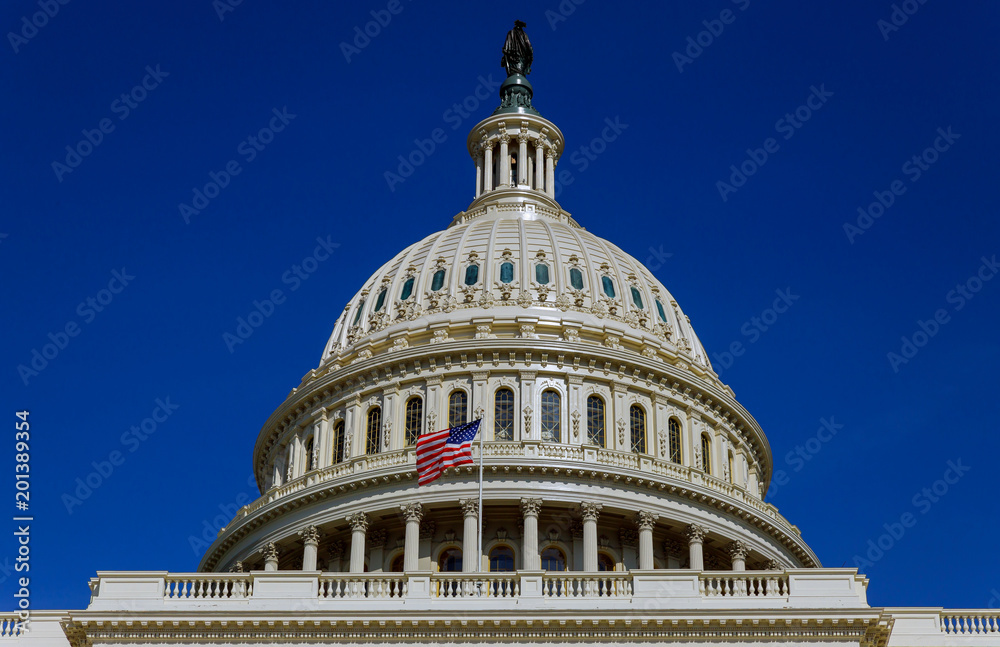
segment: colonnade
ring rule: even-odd
[[[521,498],[520,505],[523,525],[520,550],[523,571],[541,570],[538,523],[543,504],[539,498]],[[402,570],[408,572],[420,570],[420,543],[426,539],[421,526],[425,513],[422,503],[415,502],[400,506],[400,511],[405,523]],[[604,505],[593,501],[582,501],[577,509],[582,524],[582,572],[598,572],[599,566],[598,520]],[[483,557],[478,555],[479,503],[477,499],[459,499],[463,520],[463,572],[475,572]],[[351,530],[348,572],[361,573],[365,571],[365,560],[368,553],[370,517],[366,512],[356,512],[346,518]],[[638,569],[649,570],[654,568],[653,532],[659,515],[648,510],[639,510],[634,517],[638,538]],[[698,571],[705,570],[704,545],[708,529],[698,524],[688,524],[683,531],[687,539],[688,568]],[[297,533],[303,545],[301,567],[304,571],[317,571],[318,547],[323,534],[315,525],[308,525]],[[732,571],[745,571],[749,548],[743,541],[734,540],[725,545],[730,557]],[[278,570],[279,549],[276,544],[270,543],[263,548],[264,570]],[[380,556],[385,542],[385,531],[381,530],[376,541]],[[772,561],[768,568],[779,567]]]

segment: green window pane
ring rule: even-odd
[[[433,276],[432,279],[431,291],[436,291],[440,290],[443,286],[444,281],[445,277],[445,269],[438,270]]]
[[[476,284],[478,280],[479,270],[479,265],[471,265],[467,267],[465,275],[465,283],[468,287]]]
[[[656,299],[656,305],[658,314],[662,322],[666,323],[667,320],[663,306],[659,299]]]
[[[536,267],[536,282],[539,284],[544,285],[549,283],[549,269],[547,265],[543,264],[537,264]]]
[[[638,289],[632,286],[630,289],[633,303],[640,309],[643,309],[644,307],[641,295]]]
[[[379,312],[382,308],[384,304],[387,292],[387,288],[380,291],[378,296],[374,311]]]
[[[506,262],[500,265],[500,281],[505,284],[508,284],[512,282],[514,277],[514,268],[513,264],[509,262]]]
[[[401,294],[400,299],[404,301],[410,297],[412,293],[414,282],[414,278],[410,278],[404,283]]]
[[[359,302],[356,314],[352,325],[358,325],[360,321],[363,310],[365,303],[364,299]]]
[[[576,268],[572,268],[570,271],[571,286],[577,290],[583,290],[583,283],[582,272]]]
[[[603,290],[606,296],[610,298],[615,298],[615,292],[614,285],[611,278],[607,276],[603,276],[601,280],[602,280],[602,284]]]

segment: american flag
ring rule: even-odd
[[[418,479],[418,485],[425,485],[439,478],[443,470],[449,467],[474,463],[471,450],[472,443],[477,434],[481,420],[471,422],[445,430],[422,435],[418,438],[416,446]]]

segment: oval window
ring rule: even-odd
[[[547,265],[543,264],[537,264],[536,267],[536,282],[539,284],[544,285],[549,283],[549,269]]]
[[[659,316],[662,322],[666,323],[667,320],[663,306],[659,299],[656,300],[656,305]]]
[[[631,287],[630,290],[633,303],[640,309],[644,309],[644,307],[641,295],[639,291],[636,287]]]
[[[479,269],[479,265],[471,265],[467,267],[465,275],[465,283],[468,287],[476,284],[478,280]]]
[[[443,286],[445,277],[445,270],[441,269],[434,273],[432,279],[431,290],[436,291],[440,290]]]
[[[512,282],[514,277],[514,267],[512,263],[508,262],[503,262],[500,267],[500,281],[505,284],[508,284]]]
[[[607,276],[603,276],[601,280],[602,280],[602,284],[603,290],[606,296],[610,298],[615,298],[615,292],[614,285],[611,278]]]
[[[358,325],[359,321],[360,321],[363,310],[365,304],[365,300],[361,300],[358,305],[358,308],[352,325]]]
[[[411,296],[414,283],[414,278],[411,277],[404,283],[401,294],[400,299],[403,301],[407,300]]]
[[[571,268],[570,271],[571,286],[577,290],[583,290],[583,283],[582,272],[577,268]]]
[[[387,289],[380,290],[374,310],[375,312],[379,312],[382,308],[384,304],[387,292]]]

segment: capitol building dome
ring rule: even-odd
[[[561,131],[532,105],[533,89],[523,74],[512,73],[501,87],[501,107],[473,127],[467,140],[474,200],[443,229],[404,249],[381,266],[346,304],[316,366],[265,423],[254,448],[253,469],[264,496],[240,511],[205,554],[200,570],[214,572],[271,568],[359,572],[542,570],[612,572],[634,569],[757,570],[819,567],[819,561],[795,528],[764,500],[773,463],[764,432],[717,376],[691,324],[667,288],[645,266],[613,244],[586,231],[554,198],[555,169],[566,142]],[[481,499],[478,465],[451,468],[432,485],[418,486],[416,443],[421,435],[482,420],[473,452],[483,471]]]

